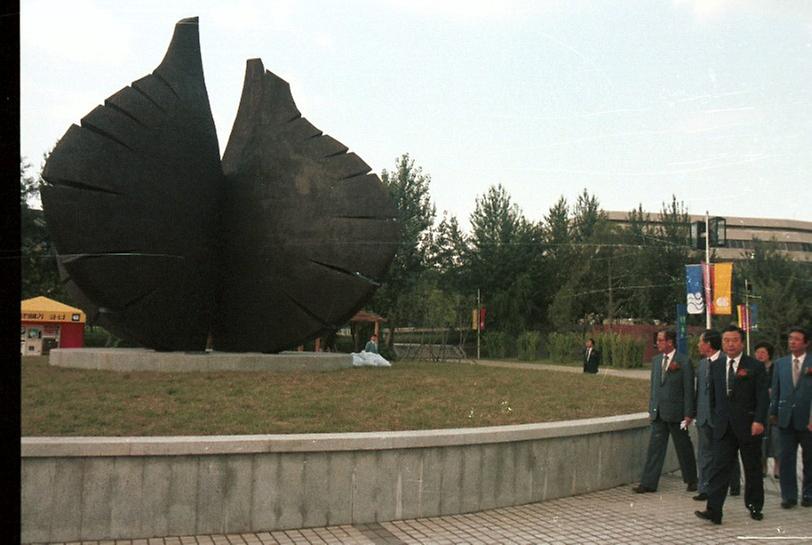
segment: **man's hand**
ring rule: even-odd
[[[764,431],[764,425],[758,422],[753,422],[751,428],[751,434],[752,436],[756,436],[762,434]]]
[[[812,432],[812,422],[810,422],[807,427],[810,432]]]
[[[685,425],[686,429],[692,423],[693,419],[692,417],[686,416],[684,418]]]

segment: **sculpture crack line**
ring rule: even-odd
[[[397,212],[384,185],[365,162],[343,144],[312,125],[297,108],[288,83],[263,67],[260,59],[249,59],[237,115],[222,160],[204,80],[197,17],[179,20],[163,60],[155,70],[111,96],[65,133],[45,163],[42,197],[47,224],[57,251],[57,263],[65,288],[92,319],[118,336],[158,350],[203,350],[210,335],[216,350],[273,352],[290,348],[345,324],[374,293],[393,258],[399,235]]]

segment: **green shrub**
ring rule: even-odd
[[[645,342],[641,339],[634,337],[613,332],[601,332],[594,335],[595,341],[602,355],[602,365],[612,366],[618,368],[638,368],[643,366],[643,357],[645,350]]]
[[[548,335],[548,349],[551,360],[558,362],[565,362],[580,361],[583,349],[583,338],[581,334],[575,333],[561,333],[553,332]]]
[[[525,331],[519,335],[517,341],[517,350],[519,359],[530,361],[538,358],[538,353],[541,342],[541,334],[536,331]]]
[[[482,334],[482,342],[484,346],[484,351],[486,356],[492,358],[505,358],[510,357],[513,353],[513,341],[507,333],[499,331],[487,331]]]

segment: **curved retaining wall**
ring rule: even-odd
[[[349,524],[463,513],[575,495],[639,480],[649,436],[646,413],[620,416],[539,424],[483,428],[373,433],[180,437],[89,438],[22,438],[22,542],[56,542],[180,535],[217,534]],[[676,457],[670,447],[664,471],[677,469]]]

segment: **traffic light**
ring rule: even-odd
[[[722,217],[715,217],[709,219],[710,238],[709,243],[710,247],[726,247],[726,219]],[[691,223],[691,239],[696,249],[701,250],[705,249],[705,220],[701,220]]]

